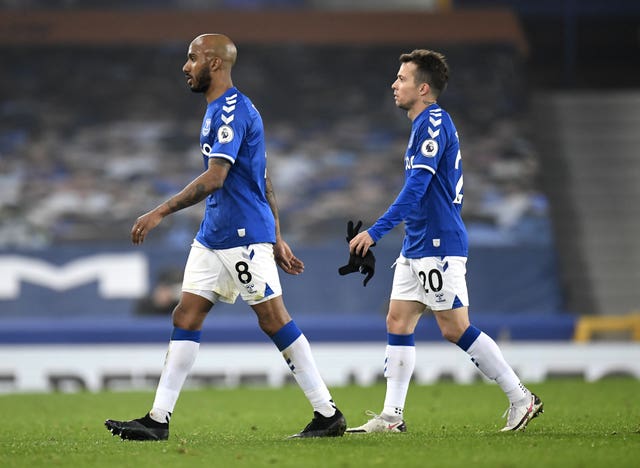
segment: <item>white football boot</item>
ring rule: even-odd
[[[379,415],[367,409],[366,414],[372,417],[369,421],[359,427],[347,428],[346,433],[370,433],[391,432],[402,433],[407,431],[406,425],[404,420],[392,421],[386,419],[381,415]]]
[[[529,391],[529,396],[524,403],[519,405],[511,404],[503,416],[507,416],[507,421],[505,427],[501,429],[501,432],[514,431],[524,431],[529,422],[540,414],[544,412],[543,407],[543,403],[539,397]]]

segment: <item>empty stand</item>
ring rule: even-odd
[[[541,175],[550,198],[568,309],[583,314],[624,314],[637,309],[640,303],[640,182],[640,159],[637,154],[640,143],[640,92],[581,92],[538,95],[535,100],[536,132],[542,166]]]

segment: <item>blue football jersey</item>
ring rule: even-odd
[[[437,104],[432,104],[414,119],[410,138],[404,160],[405,170],[405,185],[395,201],[388,210],[368,231],[375,242],[403,220],[405,224],[405,235],[403,243],[402,254],[407,258],[418,258],[436,256],[468,256],[468,244],[467,233],[461,215],[463,196],[463,179],[462,162],[457,131],[448,113]]]
[[[405,156],[405,178],[409,177],[413,171],[426,170],[432,173],[432,178],[423,195],[414,209],[410,211],[405,219],[405,236],[403,244],[403,255],[408,258],[418,258],[430,256],[468,256],[468,242],[466,229],[462,220],[461,211],[463,200],[463,177],[462,162],[457,131],[449,114],[437,104],[432,104],[419,115],[413,122],[411,135]]]
[[[266,155],[264,129],[260,114],[249,99],[234,87],[228,90],[220,97],[210,103],[207,107],[200,133],[200,146],[206,170],[210,158],[222,158],[228,160],[232,165],[222,188],[209,195],[206,200],[205,214],[196,238],[202,244],[212,249],[223,249],[263,242],[275,243],[275,220],[265,194],[266,178]]]

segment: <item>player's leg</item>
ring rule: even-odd
[[[441,273],[442,286],[434,279],[433,283],[439,285],[440,301],[434,300],[437,296],[428,294],[428,306],[433,309],[435,317],[443,337],[468,353],[472,361],[486,377],[496,382],[504,392],[510,403],[509,416],[504,430],[523,430],[531,419],[543,411],[542,401],[524,386],[504,357],[500,349],[493,339],[474,326],[470,324],[468,312],[468,299],[465,276],[465,259],[458,257],[446,257],[446,269]]]
[[[166,357],[150,415],[151,418],[159,422],[169,421],[184,383],[195,362],[199,349],[202,325],[207,314],[213,305],[211,301],[199,295],[183,291],[180,301],[173,313],[173,330]]]
[[[336,407],[328,389],[319,373],[308,341],[289,314],[283,302],[281,286],[271,244],[257,244],[230,250],[225,253],[224,260],[235,281],[242,298],[249,304],[256,314],[260,328],[268,335],[281,352],[295,379],[314,409],[314,419],[297,437],[341,436],[344,432],[346,425],[343,415]]]
[[[200,296],[183,291],[181,299],[173,313],[173,330],[160,379],[157,387],[152,409],[144,417],[130,421],[122,421],[106,420],[105,425],[112,433],[124,439],[139,440],[166,440],[169,435],[169,422],[176,403],[183,385],[195,361],[199,349],[201,329],[205,317],[212,305],[210,301]]]
[[[350,433],[401,432],[406,432],[406,425],[403,418],[406,398],[415,366],[416,356],[414,333],[415,328],[424,309],[424,304],[416,301],[395,300],[391,299],[387,319],[387,334],[388,340],[385,352],[384,373],[386,380],[386,392],[382,411],[379,415],[367,410],[367,414],[372,418],[361,426],[346,429]]]
[[[424,302],[424,293],[411,270],[409,262],[401,256],[396,263],[390,305],[386,320],[387,330],[387,345],[385,350],[384,373],[386,380],[386,393],[382,412],[378,414],[366,411],[372,418],[361,426],[346,429],[350,433],[397,432],[406,432],[406,425],[404,421],[404,407],[412,375],[415,367],[416,355],[414,335],[414,330],[425,308]]]
[[[519,400],[526,396],[526,392],[515,373],[505,360],[499,348],[493,339],[469,323],[467,306],[453,309],[434,312],[435,317],[444,338],[457,345],[470,355],[472,361],[486,377],[497,382],[511,402]]]
[[[310,403],[314,411],[314,417],[307,427],[292,437],[314,437],[341,436],[346,428],[345,419],[334,403],[330,393],[317,368],[308,340],[289,315],[285,307],[281,295],[267,301],[251,306],[256,313],[261,328],[272,340],[282,354],[295,379]]]
[[[508,398],[510,405],[508,411],[507,423],[502,431],[523,430],[531,419],[543,412],[543,405],[540,399],[525,387],[505,359],[500,349],[493,339],[486,334],[469,323],[467,307],[460,307],[452,310],[435,312],[437,322],[444,337],[468,353],[472,361],[484,375],[498,384]]]
[[[219,282],[229,282],[229,278],[224,277],[225,269],[214,252],[194,242],[187,262],[183,283],[183,290],[180,301],[172,313],[173,329],[160,379],[151,410],[144,417],[128,421],[106,420],[105,425],[112,433],[124,439],[139,440],[166,440],[169,435],[169,422],[181,390],[198,354],[202,326],[208,312],[220,296],[212,291]]]
[[[385,362],[384,375],[386,379],[386,391],[382,415],[385,420],[392,423],[390,427],[401,424],[401,431],[407,430],[403,420],[405,402],[410,382],[415,368],[416,354],[414,330],[425,308],[423,303],[415,301],[391,300],[388,314],[386,319],[388,340],[385,352]]]

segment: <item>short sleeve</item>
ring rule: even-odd
[[[220,111],[216,116],[211,127],[215,129],[214,140],[211,152],[208,157],[220,157],[228,160],[233,164],[237,156],[246,132],[248,115],[237,104],[237,94],[225,97],[225,102]]]
[[[415,140],[416,142],[416,150],[412,162],[412,169],[425,169],[434,174],[443,155],[446,144],[446,135],[443,125],[442,110],[438,108],[429,111],[429,115],[421,124],[416,134]]]

